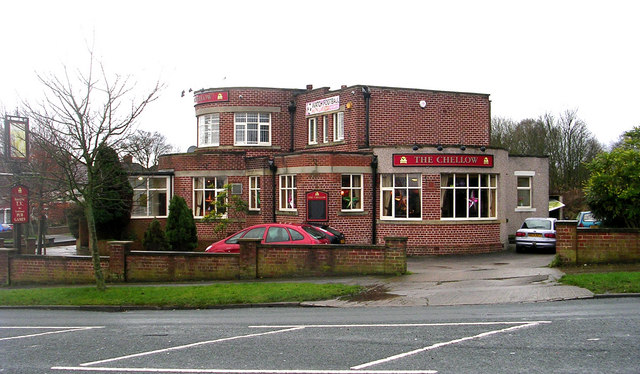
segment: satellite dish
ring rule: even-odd
[[[195,151],[197,147],[195,146],[191,146],[187,149],[187,153],[191,153],[195,152]]]

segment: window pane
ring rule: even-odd
[[[392,197],[392,192],[390,191],[383,191],[383,205],[382,207],[383,211],[382,215],[385,216],[390,217],[392,214],[392,205],[394,201]]]
[[[289,231],[291,238],[293,241],[302,240],[304,239],[304,236],[300,233],[297,231],[293,229],[289,229]]]
[[[342,187],[350,187],[351,185],[351,175],[342,175]]]
[[[441,187],[453,187],[454,179],[452,174],[443,174],[441,177]]]
[[[247,113],[247,122],[250,123],[257,123],[258,121],[258,113]]]
[[[285,228],[281,227],[270,227],[267,233],[267,235],[265,241],[266,243],[290,241],[289,235],[287,230]]]
[[[149,180],[150,184],[150,188],[152,188],[161,189],[159,188],[166,189],[167,187],[167,178],[150,178]]]
[[[421,218],[421,207],[420,190],[416,189],[411,189],[413,190],[409,190],[409,218]]]
[[[241,144],[245,143],[245,125],[241,124],[237,125],[236,126],[236,142]]]
[[[402,174],[396,174],[394,180],[394,186],[397,187],[406,187],[407,185],[407,179],[406,175]]]
[[[442,190],[441,196],[442,212],[442,217],[447,218],[452,218],[453,216],[453,190],[448,189],[450,190]]]
[[[394,198],[395,202],[395,212],[394,217],[399,218],[406,218],[407,216],[407,198],[404,190],[395,190]]]
[[[421,175],[417,174],[410,174],[408,177],[408,183],[409,187],[420,187],[420,183]]]
[[[259,227],[251,230],[247,232],[247,234],[242,238],[249,239],[262,239],[266,228],[264,227]]]
[[[479,184],[478,175],[472,174],[473,175],[469,175],[469,186],[472,187],[478,187]]]
[[[517,179],[517,183],[518,187],[529,187],[530,182],[529,184],[530,178],[528,177],[518,177]]]
[[[519,190],[517,191],[518,201],[518,206],[522,207],[527,206],[525,207],[531,206],[530,195],[530,190],[526,189],[524,190]]]
[[[391,187],[393,186],[392,182],[392,178],[393,176],[389,174],[384,174],[386,175],[382,175],[382,187]]]
[[[265,123],[271,122],[270,121],[270,114],[268,113],[261,113],[259,114],[260,118],[260,122]]]
[[[359,175],[353,175],[352,177],[353,187],[360,187],[362,186],[361,181],[361,176]]]
[[[246,122],[246,113],[236,113],[235,116],[235,122]]]
[[[269,135],[269,126],[267,125],[261,125],[260,128],[260,142],[263,143],[268,143],[270,142]]]
[[[459,174],[455,175],[455,186],[458,187],[466,187],[467,185],[467,175],[465,174]]]
[[[147,209],[147,203],[148,197],[146,191],[142,191],[136,190],[138,191],[134,191],[133,199],[132,216],[138,216],[143,217],[148,216]]]
[[[362,209],[362,205],[361,190],[359,189],[356,189],[352,190],[352,208],[350,209]]]

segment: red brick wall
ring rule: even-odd
[[[129,251],[129,242],[111,242],[112,258],[106,257],[101,258],[101,265],[107,281],[146,282],[161,282],[209,280],[266,277],[315,276],[349,274],[396,274],[406,272],[406,238],[387,238],[388,242],[387,246],[326,245],[282,246],[259,245],[256,241],[247,240],[241,241],[240,254],[221,254],[186,252],[155,252]],[[0,285],[9,284],[86,284],[94,282],[92,263],[89,256],[60,257],[25,255],[10,255],[10,251],[0,251]]]
[[[91,257],[60,257],[48,256],[22,255],[24,256],[9,257],[10,281],[12,285],[29,284],[85,284],[95,282],[94,272]],[[101,266],[106,279],[110,279],[108,258],[101,258]]]
[[[562,262],[577,264],[590,264],[624,262],[635,262],[640,261],[640,230],[632,229],[578,228],[576,220],[557,221],[556,229],[557,239],[556,252]]]

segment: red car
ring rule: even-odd
[[[261,243],[286,244],[329,244],[330,242],[322,232],[316,228],[305,224],[305,226],[292,224],[268,223],[251,226],[240,231],[224,239],[210,245],[204,252],[217,253],[239,253],[239,247],[238,240],[242,238],[246,238],[262,239]]]

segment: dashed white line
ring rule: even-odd
[[[37,326],[12,326],[10,327],[0,327],[0,329],[61,329],[61,330],[30,334],[11,337],[0,338],[0,341],[19,339],[39,336],[55,334],[86,330],[93,329],[104,328],[104,326],[78,327],[59,327]]]

